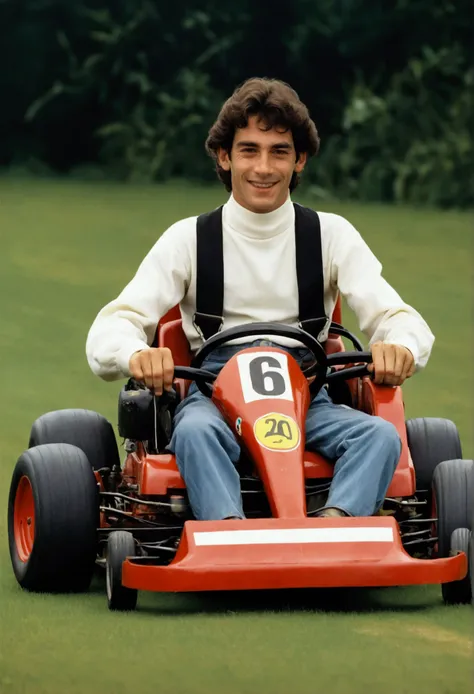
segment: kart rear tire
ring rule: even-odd
[[[431,490],[433,475],[437,465],[444,460],[462,459],[462,451],[459,433],[455,423],[449,420],[438,418],[414,418],[406,421],[408,445],[415,469],[417,490]]]
[[[437,556],[441,558],[449,557],[452,549],[451,544],[452,536],[457,529],[463,529],[472,530],[471,525],[474,513],[474,461],[458,459],[445,461],[438,465],[433,476],[433,509],[437,518],[436,526],[437,542]],[[442,588],[443,596],[447,595],[447,602],[449,602],[450,591],[449,584],[443,584]],[[457,542],[458,535],[454,535]]]
[[[469,548],[469,568],[471,587],[472,604],[474,605],[474,516],[471,526],[471,530]]]
[[[451,547],[451,534],[458,528],[468,528],[470,531],[474,508],[474,460],[445,460],[437,466],[433,478],[433,493],[435,508],[437,515],[438,556],[444,558],[449,556]]]
[[[470,554],[470,545],[471,533],[469,529],[465,528],[458,528],[451,534],[450,549],[451,556],[455,556],[460,552],[464,552],[468,558],[468,572],[465,578],[458,581],[442,584],[442,593],[445,603],[453,605],[458,604],[470,604],[472,599],[472,578],[470,568],[472,561]]]
[[[104,467],[111,468],[116,465],[120,466],[120,461],[116,439],[111,423],[104,417],[96,412],[84,409],[65,409],[46,413],[39,417],[32,425],[28,447],[31,448],[38,445],[54,443],[67,443],[78,447],[84,452],[94,470],[98,470]]]
[[[14,469],[9,495],[8,514],[9,547],[13,570],[18,583],[26,590],[38,592],[82,592],[89,588],[95,564],[97,549],[97,529],[99,522],[99,500],[96,479],[84,452],[74,445],[56,443],[40,445],[24,452],[20,457]]]
[[[122,585],[122,564],[128,556],[134,556],[136,553],[136,547],[133,535],[127,531],[118,530],[110,533],[108,538],[107,547],[106,572],[106,585],[108,606],[110,610],[119,611],[132,611],[136,608],[138,592],[136,589],[131,589]]]

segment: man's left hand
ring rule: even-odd
[[[415,371],[415,363],[414,358],[410,350],[400,345],[388,344],[381,342],[376,342],[371,347],[371,351],[373,359],[373,364],[368,365],[368,370],[374,373],[374,383],[395,386],[402,385],[405,380],[413,375]]]

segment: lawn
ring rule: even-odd
[[[64,181],[0,180],[0,352],[2,356],[2,417],[0,467],[3,511],[0,522],[0,692],[7,694],[119,694],[127,692],[174,694],[308,694],[321,689],[332,694],[403,693],[463,694],[471,691],[472,648],[472,609],[443,607],[438,587],[363,591],[317,591],[205,595],[140,595],[138,612],[126,616],[107,612],[103,585],[99,579],[86,596],[39,596],[21,592],[10,570],[6,533],[6,505],[11,469],[26,444],[32,421],[45,411],[67,407],[88,407],[102,412],[115,423],[119,384],[104,384],[89,372],[84,352],[86,333],[99,308],[118,293],[161,232],[176,219],[209,210],[225,199],[221,188],[199,188],[186,184],[146,187]],[[461,432],[465,457],[473,457],[472,268],[472,220],[469,214],[337,203],[319,206],[350,218],[384,264],[384,274],[406,300],[424,315],[437,338],[428,369],[407,383],[404,389],[408,416],[439,416],[454,419]],[[343,321],[354,329],[352,316]]]

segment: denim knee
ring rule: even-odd
[[[180,418],[176,422],[173,434],[179,436],[181,441],[188,440],[195,441],[205,439],[215,439],[218,432],[224,428],[226,424],[217,418],[210,418],[206,416],[206,412],[200,412],[198,408],[197,410]]]
[[[203,408],[197,407],[191,411],[183,411],[176,419],[173,433],[168,449],[179,455],[186,451],[196,453],[204,460],[211,451],[216,451],[216,445],[219,450],[224,450],[234,462],[240,458],[240,447],[230,428],[223,419],[216,415],[212,416]]]
[[[373,416],[371,419],[371,433],[374,438],[382,444],[384,448],[393,451],[393,455],[397,457],[397,462],[401,452],[402,445],[400,437],[396,428],[392,423],[378,416]]]

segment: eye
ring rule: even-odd
[[[246,153],[255,153],[255,148],[251,147],[246,147],[241,149],[241,152]]]

